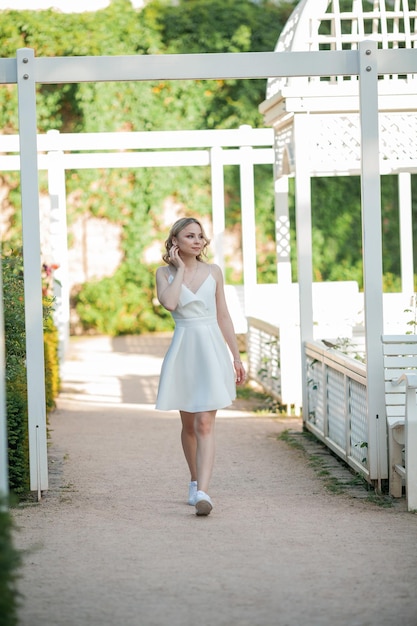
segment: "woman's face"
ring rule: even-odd
[[[196,223],[192,222],[179,232],[177,236],[173,238],[173,244],[178,246],[181,253],[197,256],[201,253],[205,245],[205,240],[200,226]]]

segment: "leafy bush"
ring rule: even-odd
[[[23,269],[21,251],[16,251],[3,256],[2,263],[3,289],[7,297],[3,297],[4,307],[6,376],[6,406],[8,433],[9,479],[11,491],[21,497],[30,490],[29,477],[28,411],[27,398],[26,357],[25,332],[24,297]],[[59,389],[59,369],[57,351],[58,336],[51,315],[52,301],[47,288],[44,297],[44,335],[46,395],[46,410],[54,408],[54,401]]]
[[[17,587],[18,569],[21,565],[21,553],[14,547],[12,538],[13,524],[12,517],[6,508],[5,503],[0,501],[0,626],[17,626],[18,622],[17,611],[18,607],[19,595]]]
[[[60,383],[59,370],[58,345],[58,332],[50,313],[47,313],[47,315],[44,319],[44,348],[45,370],[45,385],[46,407],[47,412],[55,408],[55,399],[59,393]]]
[[[85,331],[93,330],[99,333],[108,335],[139,334],[143,332],[171,330],[173,326],[171,316],[158,305],[154,303],[154,294],[152,272],[147,268],[143,271],[139,266],[134,274],[125,263],[118,269],[114,275],[94,282],[85,283],[75,298],[76,310],[82,326]]]
[[[6,407],[8,430],[9,476],[10,488],[14,493],[21,495],[29,491],[28,409],[27,404],[27,398],[25,332],[23,271],[21,254],[17,252],[3,257],[2,262],[3,284],[4,293],[8,296],[3,298],[4,306],[6,377]]]

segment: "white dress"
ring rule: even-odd
[[[163,361],[156,404],[156,410],[182,410],[190,413],[220,409],[229,406],[236,397],[235,377],[230,355],[217,321],[216,301],[215,297],[216,283],[211,271],[195,293],[182,284],[179,302],[172,314],[175,321],[175,329],[171,344]],[[169,275],[169,282],[173,281],[173,276]]]

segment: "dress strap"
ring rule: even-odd
[[[168,276],[167,281],[168,279],[168,284],[171,284],[174,279],[174,276],[171,271],[171,267],[168,265]]]

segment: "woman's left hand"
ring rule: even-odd
[[[246,373],[243,364],[240,360],[234,360],[234,362],[233,362],[236,375],[236,384],[238,385],[242,385],[245,383],[246,379]]]

